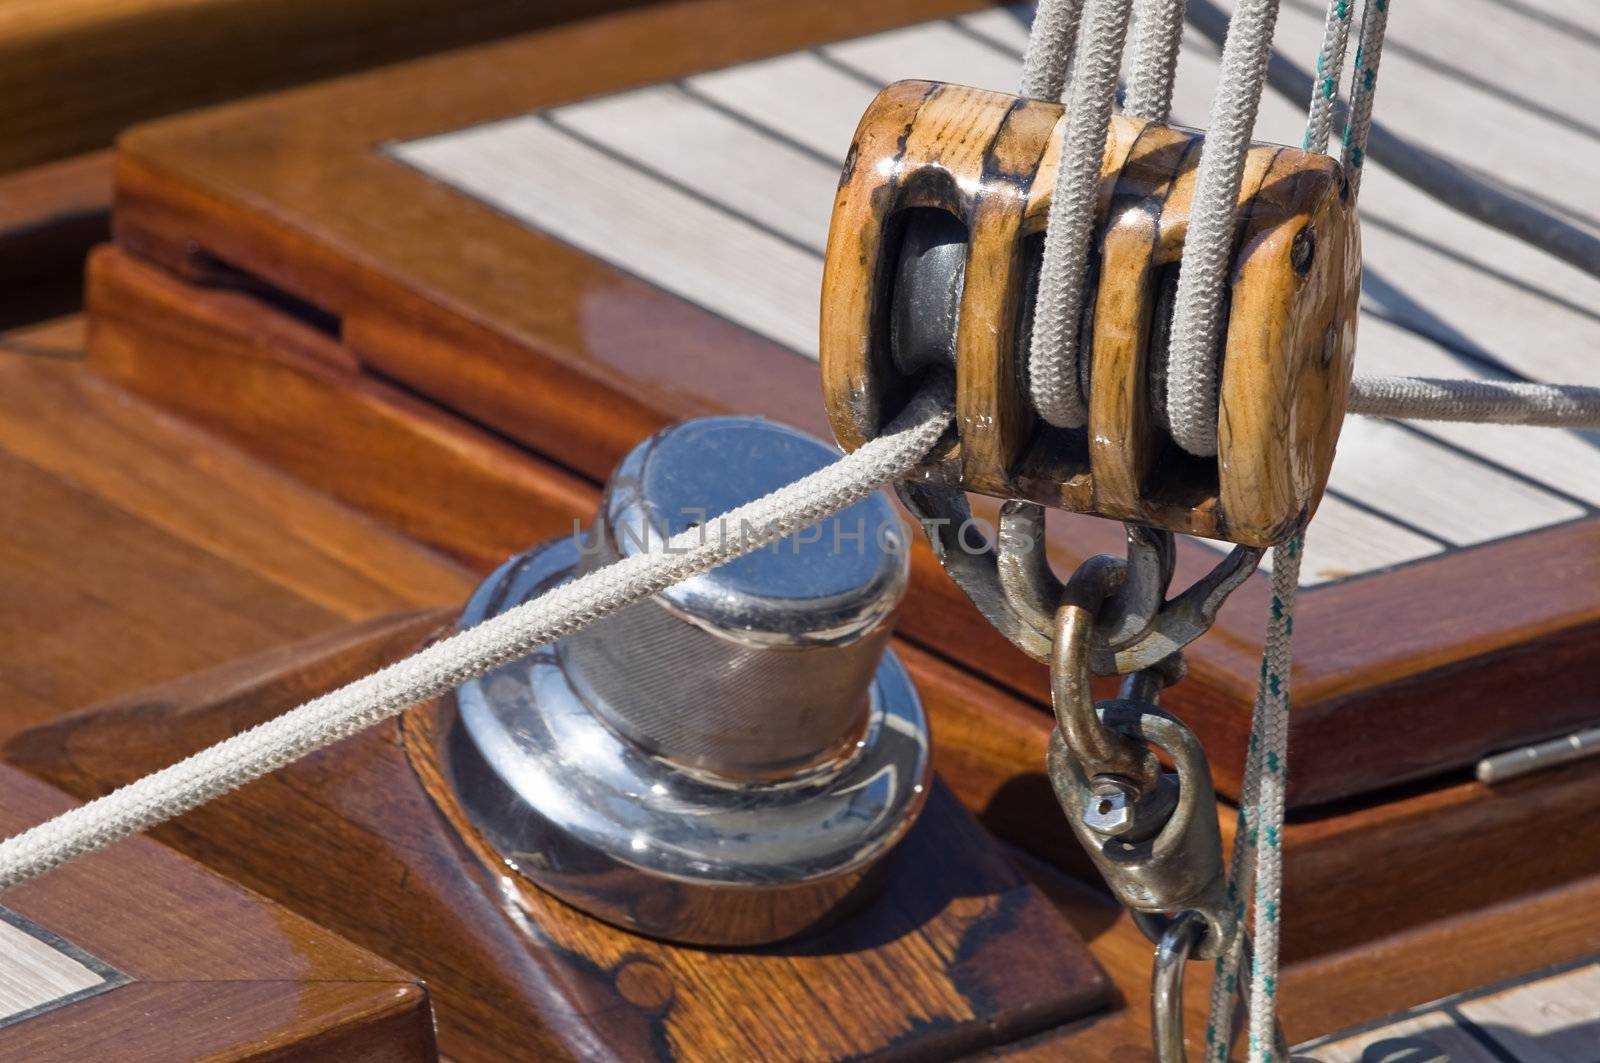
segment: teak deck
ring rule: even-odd
[[[815,336],[814,238],[827,224],[826,200],[810,206],[844,149],[838,127],[858,104],[828,87],[852,85],[864,104],[876,83],[906,73],[991,81],[1016,71],[1016,18],[960,0],[891,0],[868,9],[822,3],[748,5],[706,0],[597,20],[148,127],[126,138],[118,163],[117,246],[96,264],[90,292],[95,363],[133,388],[217,423],[231,419],[216,395],[251,388],[264,363],[292,361],[296,373],[360,379],[368,411],[418,398],[598,481],[635,441],[668,420],[712,412],[762,413],[826,435],[814,363],[801,355]],[[1597,462],[1588,442],[1572,435],[1407,427],[1351,420],[1310,550],[1313,579],[1296,624],[1293,804],[1305,806],[1459,768],[1484,753],[1589,722],[1597,665],[1586,649],[1600,631],[1600,523],[1593,519]],[[1362,324],[1366,368],[1578,378],[1582,368],[1550,355],[1600,343],[1594,284],[1477,225],[1442,218],[1438,208],[1376,169],[1367,178],[1368,303]],[[1170,698],[1205,738],[1224,790],[1235,786],[1258,661],[1265,581],[1257,578],[1224,610],[1218,630],[1195,647],[1193,677]],[[1002,644],[922,554],[903,632],[1036,698],[1043,694],[1043,671]],[[1057,566],[1119,544],[1120,529],[1105,521],[1063,519],[1054,538]],[[1401,53],[1384,82],[1395,97],[1435,77],[1437,62]],[[1197,47],[1188,56],[1178,113],[1194,122],[1210,59]],[[280,403],[268,413],[280,427],[331,443],[337,431]],[[1517,132],[1515,176],[1564,163]],[[1294,139],[1292,104],[1267,107],[1263,134]],[[206,359],[220,329],[250,350],[244,362]],[[1316,18],[1289,4],[1279,40],[1315,29]],[[278,459],[287,444],[249,426],[235,430]],[[1216,555],[1195,546],[1180,563],[1180,579],[1191,578]],[[208,383],[180,379],[174,358],[206,369]],[[934,19],[899,36],[862,36]],[[1560,35],[1529,18],[1538,39]]]
[[[13,1008],[0,1001],[0,1057],[34,1063],[167,1061],[340,1060],[352,1063],[429,1063],[437,1058],[428,993],[415,978],[240,886],[147,839],[135,839],[6,893],[0,913],[0,978]],[[73,806],[63,795],[13,769],[0,766],[0,834],[8,835]],[[29,978],[52,978],[61,991],[28,993]]]

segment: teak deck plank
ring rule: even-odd
[[[598,481],[628,447],[667,420],[713,412],[761,413],[825,433],[814,366],[777,342],[711,314],[415,172],[391,157],[395,145],[586,99],[590,115],[604,111],[604,95],[686,78],[690,90],[738,112],[737,64],[932,18],[964,15],[978,5],[951,0],[892,0],[869,9],[702,0],[573,26],[148,127],[127,138],[119,162],[118,240],[123,253],[203,286],[239,286],[237,268],[324,311],[340,352],[367,371]],[[1348,457],[1414,522],[1375,516],[1364,500],[1333,494],[1325,511],[1329,578],[1384,560],[1426,559],[1396,569],[1314,587],[1303,597],[1295,659],[1296,757],[1290,800],[1301,807],[1457,767],[1488,751],[1587,721],[1585,647],[1600,628],[1600,533],[1584,483],[1594,460],[1574,437],[1526,443],[1523,456],[1482,461],[1501,441],[1458,447],[1460,434],[1352,425]],[[1227,605],[1215,633],[1194,648],[1194,677],[1170,696],[1202,729],[1224,788],[1235,785],[1257,666],[1266,590],[1257,578]],[[909,635],[1038,699],[1044,692],[1043,670],[1003,647],[919,552],[917,590],[903,630]],[[94,314],[119,316],[107,369],[152,396],[175,390],[191,414],[206,400],[160,371],[161,352],[125,291],[104,292]],[[1475,468],[1502,504],[1480,506],[1485,522],[1454,504],[1446,481],[1427,490],[1392,491],[1391,450],[1411,469]],[[1004,45],[978,43],[974,16],[920,30],[929,60],[953,47],[998,78],[1016,62]],[[1099,549],[1119,549],[1119,529],[1102,521],[1062,519],[1053,538],[1059,568]],[[1461,360],[1410,319],[1378,329],[1421,366]],[[824,48],[825,64],[859,80],[876,42]],[[772,216],[762,247],[794,247],[801,212]],[[653,146],[651,159],[680,185],[706,172]],[[1192,578],[1213,556],[1194,548],[1180,562],[1180,580]],[[1594,316],[1565,309],[1575,337],[1589,336]],[[838,105],[825,93],[803,93],[820,113]],[[179,308],[191,298],[175,287],[161,298]],[[1397,728],[1427,736],[1416,742],[1385,738]],[[1453,503],[1419,515],[1418,497]],[[1488,544],[1482,539],[1540,524],[1549,525]],[[1508,701],[1537,707],[1513,717],[1502,710]],[[556,128],[550,121],[529,120],[529,135]],[[1380,171],[1372,173],[1373,203],[1382,204]],[[823,127],[794,124],[796,140]],[[1532,473],[1553,466],[1548,483]]]
[[[359,1063],[423,1063],[436,1058],[428,993],[412,976],[175,853],[143,838],[125,842],[5,893],[4,906],[118,971],[128,981],[91,996],[62,1002],[0,1028],[0,1057],[39,1063],[91,1059],[115,1063],[157,1059],[165,1061],[341,1059]],[[73,806],[65,796],[13,769],[0,766],[0,834],[8,835]]]

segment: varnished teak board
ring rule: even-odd
[[[779,346],[521,225],[387,158],[387,146],[501,117],[971,7],[955,1],[895,0],[866,11],[823,4],[749,6],[709,0],[588,23],[147,128],[127,138],[118,162],[117,240],[124,252],[194,284],[238,285],[240,269],[316,309],[308,317],[353,371],[389,380],[597,480],[640,437],[667,420],[710,412],[762,413],[826,433],[817,387],[815,366]],[[1600,527],[1587,519],[1306,593],[1298,622],[1292,801],[1304,806],[1467,763],[1482,753],[1589,719],[1587,647],[1600,623]],[[1225,608],[1217,631],[1195,649],[1193,677],[1171,697],[1206,739],[1225,789],[1237,778],[1265,601],[1259,579]],[[96,362],[142,391],[195,408],[206,401],[162,370],[163,352],[147,333],[189,325],[140,325],[130,262],[107,257],[95,273]],[[939,579],[925,554],[903,628],[910,636],[1038,697],[1043,672],[1003,646]],[[1063,520],[1054,542],[1060,567],[1096,549],[1117,549],[1121,530],[1103,521]],[[143,296],[159,291],[170,307],[205,302],[205,292],[145,276]],[[1191,578],[1211,560],[1190,550],[1178,578]]]
[[[0,172],[105,147],[122,128],[139,120],[443,48],[466,44],[621,5],[588,0],[528,4],[512,0],[367,0],[330,4],[309,0],[11,0],[0,13],[0,99]]]
[[[371,616],[417,606],[460,602],[474,583],[466,569],[99,378],[71,354],[81,346],[81,327],[69,324],[30,331],[19,340],[60,355],[0,355],[0,602],[0,737],[49,720],[64,712]],[[498,524],[524,520],[522,535],[556,534],[562,526],[559,502],[538,511],[505,512]],[[559,498],[559,478],[548,482]]]
[[[95,1060],[105,1063],[340,1060],[355,1063],[425,1063],[437,1059],[428,994],[414,977],[150,840],[137,839],[6,892],[4,906],[99,964],[109,965],[111,988],[37,1009],[8,1023],[0,1016],[0,1058],[37,1063]],[[7,836],[73,806],[62,794],[10,768],[0,768],[0,832]]]

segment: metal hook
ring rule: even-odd
[[[1214,791],[1205,754],[1197,738],[1181,721],[1150,704],[1118,700],[1099,703],[1094,708],[1105,727],[1130,739],[1158,747],[1172,760],[1177,772],[1161,774],[1156,785],[1132,804],[1125,829],[1117,833],[1103,830],[1097,815],[1103,797],[1095,791],[1098,776],[1093,776],[1061,727],[1052,733],[1048,755],[1048,770],[1052,786],[1073,830],[1116,897],[1133,912],[1161,914],[1195,910],[1205,921],[1209,931],[1200,948],[1207,959],[1230,943],[1237,929],[1236,912],[1228,898]],[[1065,707],[1075,715],[1081,708]]]
[[[1206,933],[1206,922],[1197,912],[1189,911],[1180,914],[1168,924],[1158,943],[1152,972],[1151,993],[1152,1037],[1158,1063],[1186,1063],[1183,1008],[1185,972],[1196,946]]]
[[[1151,1011],[1152,1037],[1157,1063],[1186,1063],[1183,1008],[1185,971],[1190,960],[1198,958],[1196,954],[1207,933],[1206,921],[1197,912],[1187,911],[1168,921],[1155,937],[1157,947],[1153,963],[1151,985]],[[1239,1008],[1234,1015],[1234,1023],[1228,1034],[1228,1044],[1231,1049],[1248,1016],[1247,1008]],[[1276,1023],[1274,1034],[1278,1058],[1288,1060],[1290,1055],[1281,1023]],[[1253,965],[1253,950],[1249,935],[1242,932],[1243,938],[1242,969],[1248,971]],[[1234,990],[1234,999],[1249,1003],[1242,982]],[[1147,923],[1140,923],[1148,937],[1153,930]]]

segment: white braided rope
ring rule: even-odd
[[[1041,0],[1037,6],[1025,53],[1020,94],[1026,97],[1054,102],[1062,100],[1078,34],[1084,0]]]
[[[1135,0],[1133,22],[1132,72],[1128,80],[1123,109],[1129,115],[1161,123],[1169,121],[1184,23],[1185,0]]]
[[[1130,15],[1132,0],[1088,0],[1080,28],[1069,94],[1059,164],[1048,221],[1028,361],[1029,390],[1035,410],[1047,423],[1059,427],[1078,427],[1086,422],[1087,407],[1079,381],[1079,330],[1087,281],[1091,232],[1095,219],[1107,136]]]
[[[703,525],[673,537],[657,551],[631,556],[558,588],[350,684],[0,843],[0,890],[22,883],[70,860],[162,822],[428,699],[684,580],[786,536],[864,498],[884,482],[905,477],[951,424],[951,388],[945,381],[925,388],[884,434],[831,465]]]
[[[1240,0],[1232,17],[1222,55],[1218,85],[1212,103],[1209,128],[1200,154],[1194,198],[1180,264],[1167,379],[1167,409],[1174,441],[1191,454],[1206,456],[1216,454],[1218,389],[1217,360],[1218,341],[1236,226],[1236,210],[1245,162],[1266,77],[1279,0]]]
[[[1334,115],[1350,29],[1350,15],[1354,0],[1329,0],[1322,41],[1317,57],[1304,146],[1308,150],[1325,154],[1331,135]]]
[[[1389,418],[1524,425],[1541,427],[1600,428],[1600,387],[1372,375],[1353,378],[1347,409],[1351,413]]]

